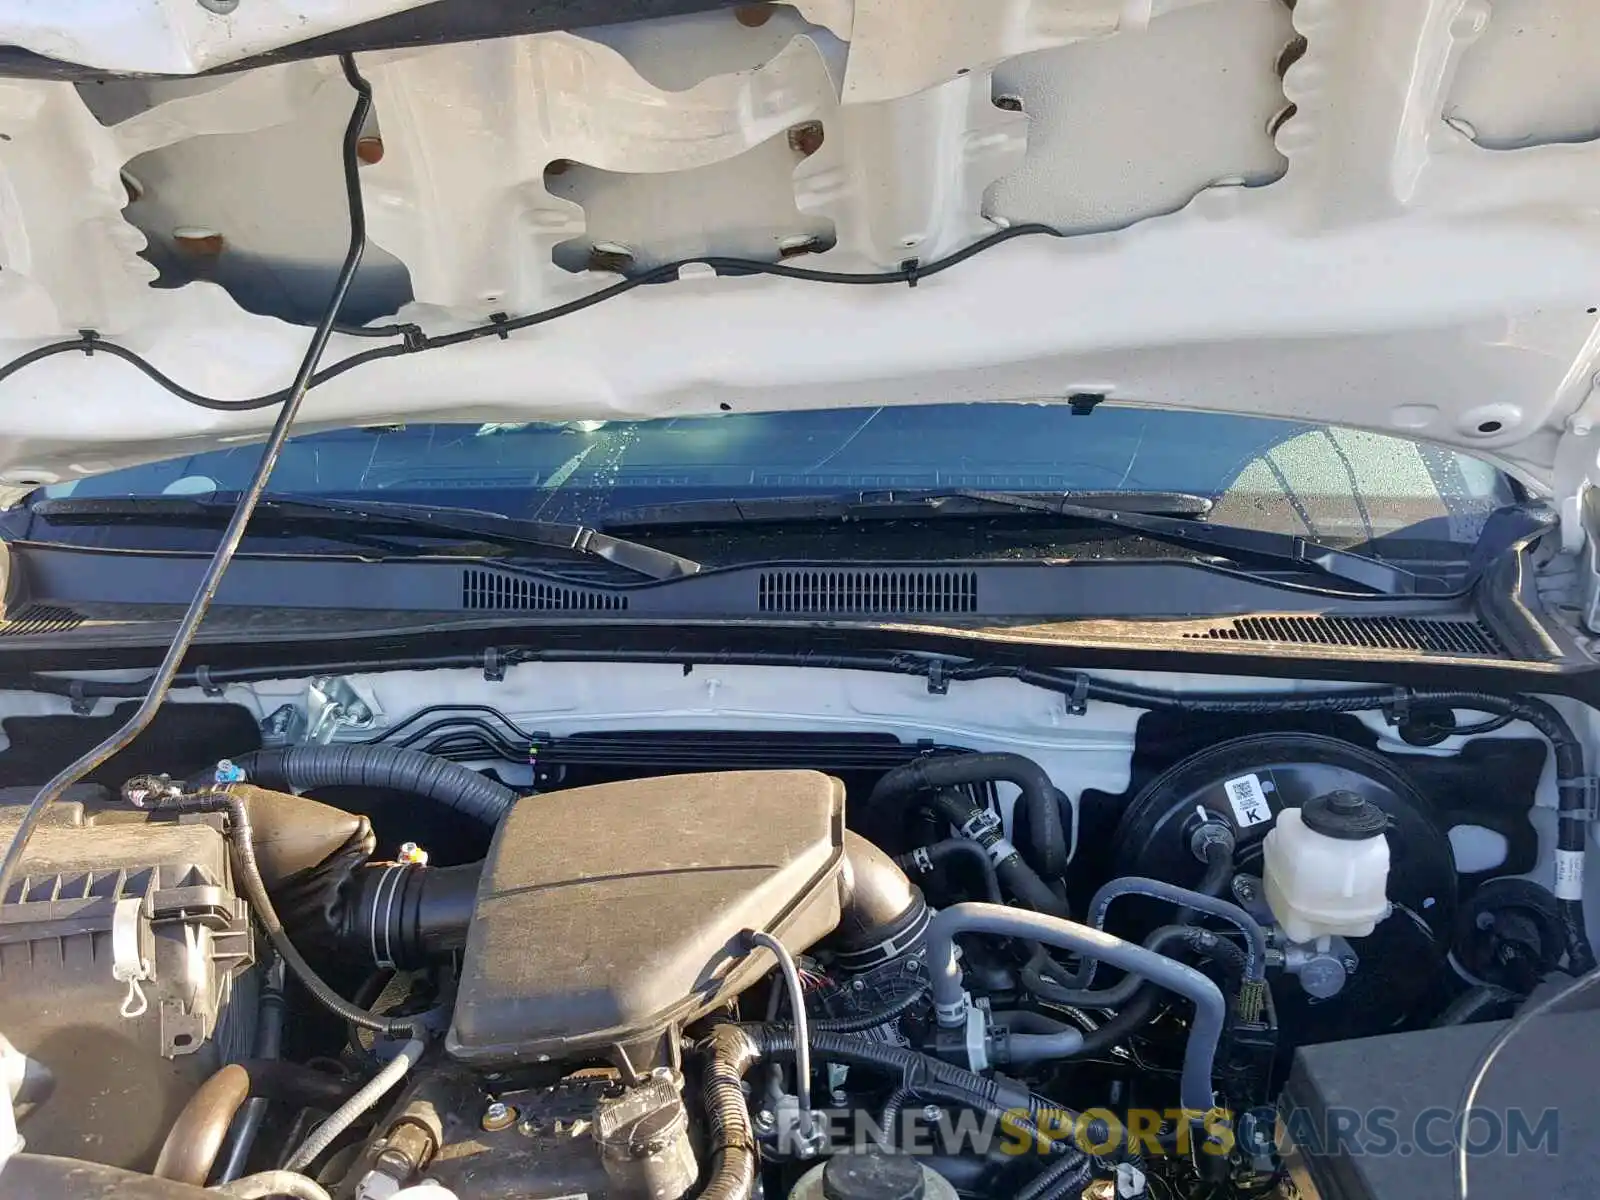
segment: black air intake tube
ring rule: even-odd
[[[334,918],[336,940],[347,951],[382,967],[414,968],[463,948],[474,912],[483,862],[446,867],[390,863],[369,864],[355,873]],[[844,863],[840,878],[842,916],[834,936],[840,964],[848,970],[860,970],[915,949],[925,932],[931,916],[920,892],[886,853],[852,831],[844,832]]]
[[[346,951],[362,955],[378,967],[414,968],[463,948],[475,908],[478,884],[484,864],[478,863],[436,868],[410,864],[369,864],[356,874],[339,912],[336,936]]]
[[[517,797],[516,791],[462,765],[423,752],[386,745],[342,744],[301,746],[252,752],[234,760],[249,782],[268,789],[296,792],[331,786],[369,787],[400,791],[432,799],[493,828]]]
[[[910,883],[904,871],[878,846],[848,829],[844,835],[844,862],[841,877],[841,920],[833,936],[840,966],[847,971],[861,970],[909,951],[919,944],[931,917],[920,890]]]

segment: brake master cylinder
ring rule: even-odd
[[[1265,895],[1273,915],[1290,941],[1301,943],[1332,936],[1356,937],[1368,935],[1391,910],[1386,893],[1390,861],[1386,814],[1373,803],[1350,791],[1335,791],[1312,798],[1299,807],[1283,809],[1263,846]]]

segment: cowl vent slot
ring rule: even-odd
[[[1505,649],[1488,629],[1476,621],[1431,619],[1389,616],[1303,616],[1244,617],[1184,637],[1247,642],[1270,642],[1499,658],[1505,657]]]
[[[0,621],[0,636],[23,636],[66,632],[77,628],[85,622],[83,616],[70,608],[47,605],[30,605],[18,611],[8,620]]]
[[[628,598],[624,595],[603,591],[594,591],[523,576],[478,568],[468,568],[463,573],[462,608],[474,611],[618,611],[628,609]]]
[[[892,614],[939,615],[972,613],[978,611],[977,572],[958,570],[796,568],[763,572],[758,583],[758,608],[763,613],[807,614]]]

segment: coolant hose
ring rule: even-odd
[[[971,863],[984,879],[984,900],[999,904],[1004,900],[995,866],[989,855],[979,843],[960,837],[953,837],[920,847],[916,850],[895,857],[894,861],[904,870],[927,874],[951,859],[963,859]]]
[[[965,791],[949,788],[934,793],[928,803],[938,814],[972,840],[991,857],[999,882],[1020,902],[1033,910],[1065,916],[1066,905],[1023,858],[1017,848],[1005,837],[998,818]]]
[[[422,1056],[426,1047],[423,1041],[413,1038],[367,1083],[317,1127],[306,1139],[285,1165],[288,1171],[302,1171],[334,1143],[336,1139],[400,1082]]]
[[[310,745],[262,750],[243,755],[232,761],[252,784],[280,791],[301,792],[324,787],[363,787],[399,791],[431,799],[493,828],[518,797],[515,791],[467,767],[438,756],[396,746],[351,743],[332,745]]]
[[[1117,983],[1102,989],[1071,987],[1048,978],[1042,971],[1052,961],[1042,953],[1030,960],[1021,973],[1022,984],[1034,996],[1051,1004],[1107,1010],[1117,1009],[1128,1002],[1146,981],[1137,974],[1126,974]],[[1236,953],[1242,968],[1244,953],[1211,931],[1188,925],[1170,925],[1158,928],[1142,944],[1151,951],[1165,955],[1174,944],[1181,943],[1192,951],[1208,958],[1220,958],[1229,951]]]
[[[887,772],[872,790],[866,803],[873,807],[917,793],[996,781],[1012,783],[1020,789],[1019,804],[1025,814],[1024,860],[1045,880],[1059,879],[1067,870],[1067,852],[1060,807],[1062,799],[1047,773],[1033,760],[1014,753],[973,753],[920,758]]]
[[[1196,1012],[1186,1043],[1179,1098],[1184,1107],[1198,1111],[1210,1110],[1213,1099],[1212,1082],[1214,1063],[1228,1008],[1216,983],[1196,969],[1099,930],[1047,915],[994,905],[967,903],[946,908],[934,916],[928,932],[928,960],[936,1014],[942,1026],[964,1023],[967,1004],[955,940],[958,935],[978,933],[1032,940],[1117,966],[1192,1001]]]

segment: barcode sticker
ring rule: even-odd
[[[1242,828],[1272,821],[1272,812],[1258,776],[1254,774],[1225,781],[1225,789],[1237,823]]]
[[[1568,851],[1557,849],[1555,853],[1555,871],[1553,893],[1558,900],[1582,900],[1584,892],[1585,851]]]

